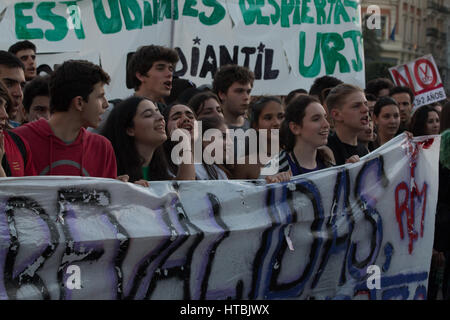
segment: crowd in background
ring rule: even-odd
[[[146,186],[157,180],[186,180],[265,179],[267,183],[289,181],[290,177],[356,161],[405,131],[409,136],[441,135],[441,147],[439,167],[439,191],[433,256],[429,280],[428,299],[436,299],[438,292],[443,292],[443,299],[449,299],[450,207],[449,199],[450,163],[450,103],[445,101],[415,108],[413,91],[409,87],[396,86],[388,79],[383,78],[369,81],[365,90],[331,76],[323,76],[316,79],[311,87],[294,90],[286,96],[251,96],[255,76],[248,68],[236,65],[226,65],[219,68],[210,85],[197,86],[188,80],[172,76],[179,58],[175,49],[152,45],[139,47],[127,64],[127,80],[134,89],[135,94],[108,102],[104,87],[110,83],[110,75],[99,66],[87,61],[69,59],[54,69],[36,67],[36,47],[29,41],[21,41],[0,53],[0,177],[46,175],[85,176],[111,178]],[[260,142],[254,147],[247,138],[242,142],[228,134],[231,129],[253,130]],[[212,153],[214,160],[195,161],[194,144],[200,138],[201,149],[205,152],[219,145]],[[210,140],[198,135],[199,122],[203,133],[210,129],[216,129],[217,134]],[[266,168],[277,167],[277,172],[265,173]],[[179,148],[180,141],[187,147]]]

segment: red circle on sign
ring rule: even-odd
[[[416,80],[421,87],[425,89],[432,88],[434,88],[436,84],[437,80],[437,73],[432,62],[426,59],[420,59],[415,62],[414,67],[414,75]],[[421,69],[421,65],[425,64],[425,70]],[[431,69],[431,75],[428,74]]]

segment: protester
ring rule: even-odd
[[[11,53],[21,60],[24,65],[25,69],[24,68],[25,77],[26,81],[30,81],[34,79],[37,75],[36,62],[36,47],[33,43],[27,40],[17,42],[11,46],[7,51]]]
[[[8,113],[9,119],[9,124],[14,127],[18,127],[23,120],[21,116],[20,109],[22,104],[23,96],[23,92],[22,90],[25,85],[25,77],[24,72],[25,68],[23,64],[17,57],[10,53],[5,51],[0,51],[0,80],[5,84],[12,99],[12,103]]]
[[[163,115],[165,122],[165,128],[167,136],[171,137],[176,129],[183,129],[189,138],[187,148],[190,150],[194,150],[195,137],[196,119],[195,115],[191,107],[175,102],[171,105],[170,105],[164,110]],[[182,141],[173,141],[169,137],[164,143],[164,148],[169,170],[171,177],[176,177],[179,168],[173,161],[172,152],[174,147]]]
[[[359,158],[367,154],[367,149],[360,143],[358,143],[358,134],[368,128],[369,124],[369,111],[363,90],[359,87],[348,84],[341,84],[331,90],[327,98],[326,103],[329,109],[329,113],[333,119],[335,132],[331,134],[328,140],[328,146],[333,152],[337,166],[350,162],[359,161]]]
[[[236,65],[225,65],[218,70],[214,76],[213,85],[214,91],[220,99],[222,103],[222,108],[226,124],[231,129],[236,129],[240,128],[246,131],[250,126],[250,122],[244,117],[249,107],[251,90],[252,90],[254,78],[254,74],[248,68]]]
[[[369,112],[370,116],[373,117],[373,115],[374,107],[377,101],[377,97],[375,95],[371,94],[366,94],[367,104],[368,104]]]
[[[429,276],[428,289],[428,300],[437,300],[439,288],[442,289],[443,300],[450,300],[450,221],[450,133],[448,126],[441,134],[440,154],[439,167],[439,188],[436,212],[434,240],[432,258]]]
[[[284,105],[286,106],[295,98],[301,95],[308,95],[308,91],[304,89],[300,88],[301,89],[297,89],[290,91],[284,100]]]
[[[442,132],[447,129],[450,129],[450,102],[448,102],[444,104],[442,110],[440,114],[440,131]]]
[[[433,108],[427,105],[426,105],[417,109],[414,113],[412,117],[410,127],[410,131],[414,136],[435,135],[440,133],[440,122],[439,113]]]
[[[205,117],[210,117],[212,116],[224,118],[222,107],[220,105],[220,100],[215,93],[208,91],[204,91],[206,92],[201,92],[193,96],[189,101],[187,105],[195,112],[197,119]]]
[[[172,180],[174,177],[170,174],[168,165],[162,145],[167,139],[164,117],[163,117],[154,103],[145,97],[133,96],[119,102],[111,112],[101,133],[103,135],[111,141],[117,160],[117,175],[129,175],[129,181],[148,186],[148,181],[165,180]],[[178,180],[195,180],[195,172],[193,161],[192,150],[187,150],[190,160],[190,164],[183,164],[179,165],[177,174],[175,178]]]
[[[391,89],[389,94],[398,104],[400,112],[400,126],[398,134],[403,132],[409,128],[411,119],[412,109],[413,109],[414,95],[413,91],[409,87],[403,86],[398,86]]]
[[[261,170],[275,154],[272,154],[272,149],[276,150],[275,152],[279,153],[279,132],[274,131],[280,129],[285,115],[284,109],[281,100],[274,96],[263,96],[251,104],[251,128],[257,132],[256,138],[258,142],[254,151],[250,149],[248,154],[244,157],[243,164],[238,163],[233,166],[232,173],[233,179],[257,179],[261,175]],[[266,134],[266,140],[261,139],[261,130],[265,130]],[[262,156],[267,159],[261,159]],[[271,144],[278,144],[275,146]]]
[[[338,85],[343,83],[342,81],[332,76],[325,75],[327,76],[325,76],[320,77],[316,78],[309,91],[309,95],[314,97],[319,100],[319,102],[324,106],[325,101],[326,103],[326,98],[330,90]]]
[[[100,121],[100,117],[108,105],[105,96],[104,85],[110,83],[110,76],[98,66],[84,60],[68,60],[58,67],[51,76],[49,86],[51,116],[49,120],[42,119],[27,124],[15,129],[15,132],[29,142],[32,151],[34,165],[39,175],[89,176],[93,177],[116,178],[117,174],[116,162],[113,149],[110,142],[102,136],[86,131],[86,127],[97,127]]]
[[[9,177],[32,176],[36,174],[32,159],[32,155],[28,143],[12,132],[8,130],[8,109],[11,108],[12,103],[11,98],[5,85],[0,80],[0,177]]]
[[[203,117],[201,121],[203,134],[209,130],[214,129],[220,131],[221,135],[214,135],[214,141],[210,141],[203,139],[202,143],[203,161],[199,164],[195,164],[196,180],[228,180],[231,174],[225,165],[227,153],[228,153],[232,143],[227,138],[227,127],[223,118],[223,117],[211,116],[209,117]],[[220,151],[222,154],[220,157]]]
[[[374,127],[374,123],[372,117],[369,117],[369,124],[368,128],[362,131],[358,134],[358,143],[362,144],[366,148],[367,152],[370,152],[376,149],[375,145],[374,147],[374,142],[375,142],[377,138],[377,134],[375,132]]]
[[[281,128],[283,141],[282,144],[286,147],[278,156],[271,160],[267,166],[273,165],[273,161],[278,162],[278,172],[288,172],[294,176],[319,170],[335,165],[335,161],[332,153],[330,149],[326,147],[330,126],[326,118],[326,113],[324,108],[316,98],[309,96],[301,96],[294,99],[287,107],[284,121]],[[279,175],[265,178],[269,182],[280,182]]]
[[[378,100],[374,107],[374,123],[377,129],[377,138],[374,143],[374,147],[375,149],[381,146],[396,136],[400,125],[400,113],[398,105],[396,101],[390,97],[386,96],[378,99]]]
[[[170,96],[172,85],[173,73],[176,65],[179,59],[178,53],[173,49],[161,46],[151,45],[140,47],[133,55],[129,61],[127,67],[127,72],[129,81],[135,91],[135,95],[145,97],[156,103],[161,112],[165,109],[165,98]]]
[[[39,120],[41,118],[48,120],[50,119],[50,104],[49,85],[50,77],[48,76],[43,77],[37,76],[31,81],[26,84],[24,91],[23,105],[25,112],[25,120],[28,122]]]
[[[393,82],[390,80],[386,78],[376,78],[378,79],[374,79],[367,82],[365,92],[367,94],[371,94],[378,98],[385,96],[389,96],[390,95],[390,91],[394,86]]]
[[[166,105],[170,105],[176,101],[184,103],[187,103],[187,101],[180,101],[180,96],[182,96],[187,90],[196,89],[196,85],[192,81],[174,76],[172,80],[172,87],[169,96],[164,97],[164,101]]]

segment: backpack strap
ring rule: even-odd
[[[8,131],[8,133],[15,143],[19,150],[22,156],[24,163],[24,167],[26,166],[27,162],[27,153],[25,145],[23,141],[18,135],[11,131]]]

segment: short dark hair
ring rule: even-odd
[[[379,92],[384,89],[388,89],[391,90],[394,86],[393,82],[390,80],[386,78],[378,78],[369,81],[366,86],[365,93],[369,93],[374,95],[377,97],[379,96]]]
[[[330,91],[326,89],[330,89],[335,87],[343,83],[344,82],[332,76],[324,76],[316,78],[314,82],[310,88],[309,95],[314,95],[318,97],[321,104],[323,104],[329,92]]]
[[[29,113],[32,102],[35,97],[40,96],[50,96],[49,89],[50,76],[46,75],[48,76],[43,77],[39,76],[36,77],[31,81],[27,83],[24,89],[23,96],[23,105],[27,113]]]
[[[370,93],[366,93],[365,95],[367,100],[370,101],[377,101],[377,97],[374,95]]]
[[[24,63],[23,65],[22,61],[13,54],[9,52],[1,50],[0,51],[0,65],[6,66],[8,68],[20,68],[24,70],[25,70]]]
[[[132,55],[128,62],[127,67],[127,86],[130,85],[136,90],[138,90],[142,82],[136,77],[136,73],[138,72],[144,76],[152,67],[154,62],[162,60],[163,61],[167,61],[175,66],[179,60],[179,56],[176,50],[166,47],[154,45],[140,46],[137,51]]]
[[[286,106],[287,105],[288,105],[291,100],[298,94],[304,94],[308,95],[308,91],[304,89],[300,88],[301,89],[296,89],[289,92],[284,101]]]
[[[94,90],[94,86],[100,82],[105,84],[109,84],[110,78],[108,74],[99,66],[85,60],[68,60],[56,68],[56,69],[50,77],[49,89],[50,95],[50,109],[51,113],[56,112],[65,112],[69,110],[70,104],[73,98],[80,96],[87,102],[90,93]]]
[[[414,100],[415,96],[411,88],[406,86],[397,86],[390,89],[389,97],[390,95],[391,97],[396,94],[402,93],[406,93],[410,96],[411,104],[415,101]]]
[[[213,90],[217,95],[221,92],[226,93],[233,83],[237,82],[241,84],[245,84],[250,83],[253,87],[254,77],[254,73],[247,68],[242,66],[229,64],[223,66],[215,73],[213,81]]]
[[[25,41],[20,41],[15,43],[9,47],[8,52],[9,52],[15,55],[18,52],[22,50],[31,49],[36,53],[36,47],[32,42],[28,40],[23,40]]]
[[[379,98],[374,106],[374,112],[373,110],[374,115],[378,117],[380,113],[382,108],[388,105],[394,105],[398,107],[398,103],[392,98],[388,96],[384,96],[386,97],[381,97]]]
[[[419,107],[413,114],[410,125],[409,130],[415,137],[417,136],[421,136],[426,135],[426,125],[428,118],[428,114],[431,112],[436,112],[439,117],[439,113],[433,108],[428,105],[424,105],[424,106]]]

